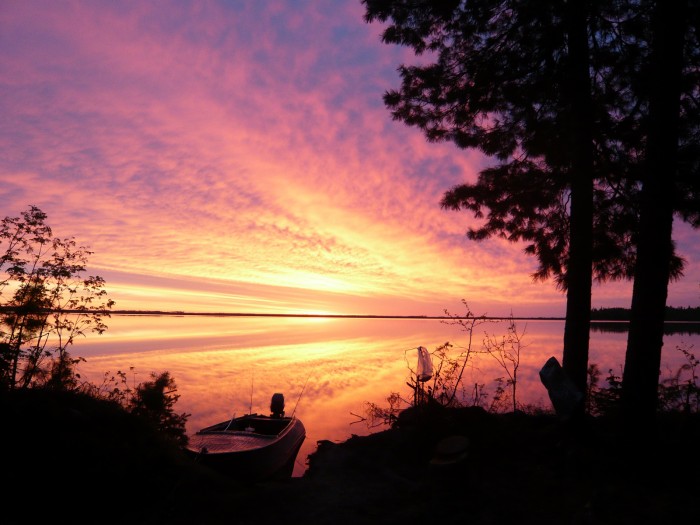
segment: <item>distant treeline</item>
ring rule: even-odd
[[[665,313],[665,321],[670,322],[700,322],[700,307],[677,307],[667,306]],[[598,321],[629,321],[631,317],[631,310],[628,308],[593,308],[591,312],[591,319]]]

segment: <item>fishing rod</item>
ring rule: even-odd
[[[295,412],[302,395],[307,385],[310,378],[311,374],[307,377],[307,379],[300,393],[292,413],[290,417],[294,417]]]
[[[224,431],[227,431],[235,419],[236,415],[236,413],[234,412],[232,417],[228,424],[225,428]]]

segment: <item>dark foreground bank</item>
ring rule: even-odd
[[[86,397],[29,390],[0,396],[3,424],[2,439],[4,485],[0,523],[14,524],[50,521],[57,523],[205,524],[257,524],[284,521],[294,524],[443,523],[498,524],[502,523],[593,524],[681,523],[696,521],[700,510],[697,506],[700,429],[697,417],[664,416],[652,431],[630,436],[602,418],[574,425],[561,423],[553,417],[518,414],[490,415],[477,408],[404,412],[396,429],[337,443],[321,441],[304,477],[247,486],[230,481],[187,459],[177,448],[134,417],[109,404]]]

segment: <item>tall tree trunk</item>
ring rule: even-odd
[[[569,258],[566,277],[567,289],[567,301],[562,368],[584,396],[586,389],[589,347],[592,276],[593,203],[592,109],[587,30],[588,18],[587,1],[569,1],[568,12],[569,84],[567,90],[569,103],[572,159],[571,168],[571,201]]]
[[[672,232],[674,201],[674,190],[677,166],[682,59],[685,28],[685,1],[659,0],[656,4],[652,25],[653,29],[649,126],[641,206],[639,241],[631,307],[631,316],[623,378],[622,398],[624,414],[633,422],[651,422],[656,412],[661,355],[663,343],[663,329],[672,251]]]

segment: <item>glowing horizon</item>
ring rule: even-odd
[[[474,177],[490,160],[447,144],[428,144],[420,132],[393,120],[382,102],[383,91],[399,86],[398,65],[413,60],[408,50],[380,43],[380,27],[363,22],[363,6],[358,2],[157,3],[42,1],[10,3],[0,10],[0,77],[3,86],[0,165],[2,216],[17,216],[31,204],[42,208],[56,236],[71,237],[91,249],[90,272],[104,277],[116,309],[398,315],[441,315],[445,309],[458,313],[464,298],[478,315],[563,316],[566,298],[550,283],[532,283],[535,260],[523,254],[523,246],[495,240],[478,243],[465,240],[465,232],[474,219],[468,214],[440,210],[439,199],[448,188]],[[676,227],[677,245],[688,262],[685,278],[669,287],[669,305],[700,305],[700,252],[690,227]],[[631,284],[609,283],[593,289],[593,306],[629,306]]]

